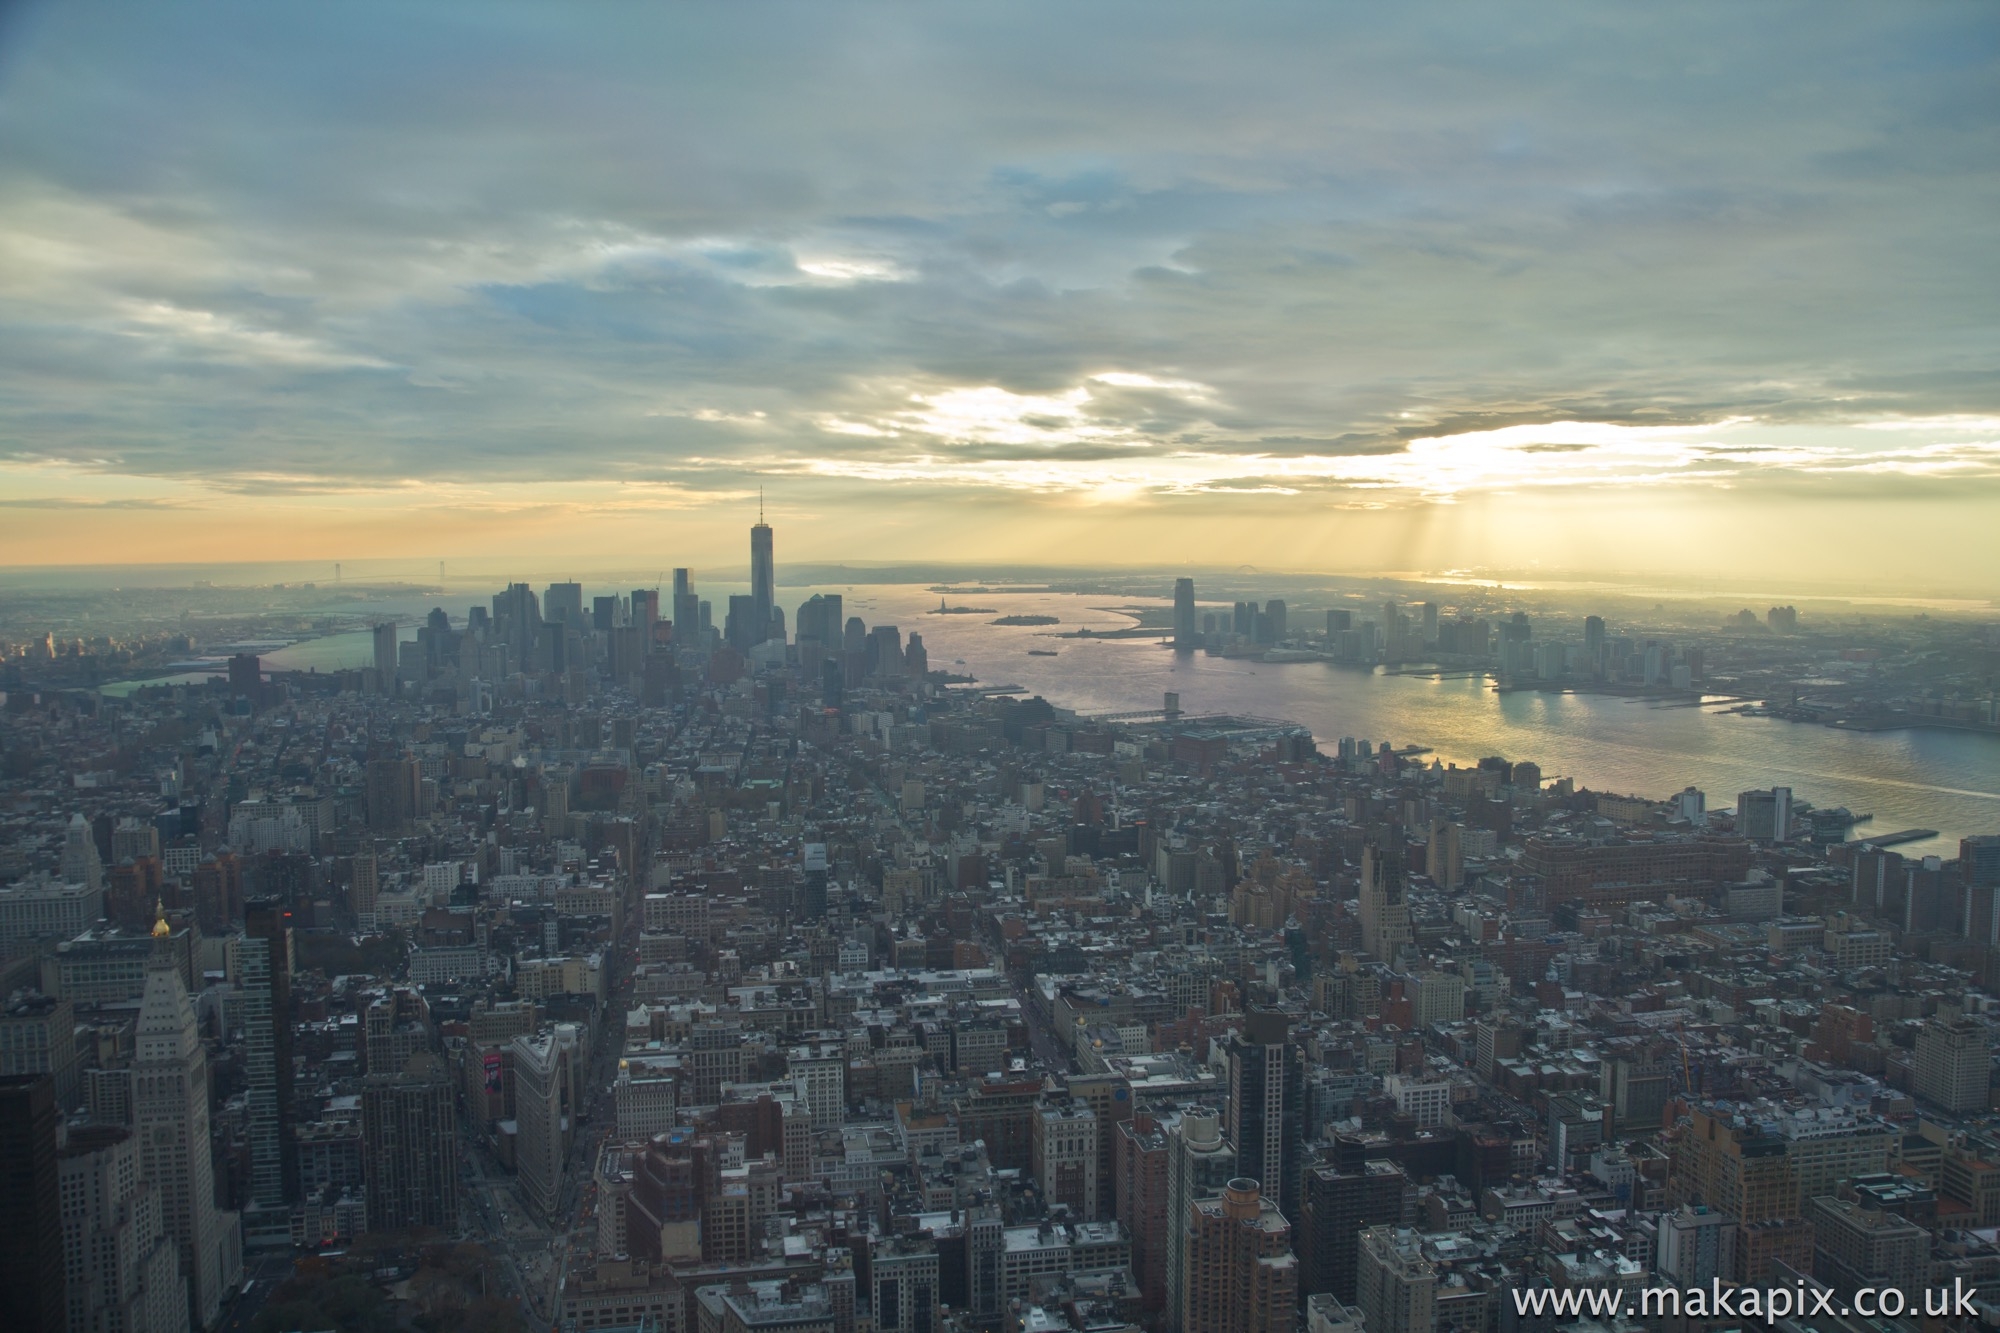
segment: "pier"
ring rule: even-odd
[[[1933,829],[1906,829],[1891,833],[1852,840],[1841,844],[1843,848],[1851,850],[1870,845],[1877,847],[1887,847],[1925,840],[1939,836],[1938,831]]]

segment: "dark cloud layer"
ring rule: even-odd
[[[1995,223],[2000,203],[2000,12],[1989,6],[943,6],[85,5],[17,9],[0,42],[0,454],[132,477],[200,480],[239,494],[315,493],[463,478],[529,482],[593,475],[726,490],[766,473],[841,483],[1087,489],[1106,473],[1162,493],[1362,485],[1427,492],[1419,477],[1353,462],[1399,458],[1408,441],[1562,420],[1630,427],[2000,414]],[[1784,449],[1764,461],[1741,449],[1689,476],[1839,473]],[[1603,463],[1606,484],[1688,472],[1680,454]],[[1597,442],[1520,442],[1530,483]],[[1990,474],[1990,450],[1952,461],[1958,480]]]

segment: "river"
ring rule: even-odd
[[[1537,762],[1547,777],[1567,776],[1594,789],[1662,798],[1692,784],[1705,791],[1713,808],[1733,807],[1740,790],[1789,784],[1799,799],[1875,816],[1856,835],[1918,827],[1938,829],[1940,837],[1900,848],[1906,854],[1956,854],[1960,836],[2000,831],[2000,737],[1924,728],[1864,733],[1600,695],[1517,691],[1500,694],[1486,680],[1435,680],[1317,663],[1275,664],[1175,653],[1148,640],[1094,641],[1046,637],[1079,627],[1116,628],[1132,620],[1103,610],[1121,603],[1106,597],[1035,594],[953,594],[951,604],[991,607],[1002,614],[1053,613],[1064,623],[1043,629],[991,626],[992,616],[927,615],[938,595],[907,587],[858,587],[845,593],[847,613],[922,633],[932,668],[966,672],[992,684],[1019,684],[1061,706],[1088,713],[1159,708],[1165,691],[1178,691],[1185,712],[1238,712],[1285,719],[1307,726],[1326,750],[1342,736],[1428,747],[1446,763],[1470,764],[1487,755]],[[1028,657],[1029,648],[1056,649],[1057,657]]]
[[[932,669],[972,674],[985,684],[1018,684],[1062,707],[1092,714],[1157,708],[1171,689],[1188,713],[1236,712],[1286,719],[1307,726],[1327,750],[1342,736],[1428,747],[1443,761],[1470,764],[1487,755],[1535,761],[1547,777],[1567,776],[1593,789],[1661,798],[1694,784],[1716,808],[1732,807],[1740,790],[1789,784],[1801,800],[1875,816],[1856,830],[1859,836],[1917,827],[1938,829],[1940,837],[1900,848],[1906,854],[1955,854],[1960,836],[2000,831],[2000,737],[1924,728],[1864,733],[1600,695],[1495,691],[1486,680],[1432,680],[1316,663],[1276,664],[1176,654],[1149,640],[1075,640],[1050,637],[1082,626],[1110,630],[1134,623],[1112,608],[1131,604],[1109,596],[1025,592],[954,593],[950,603],[993,609],[994,615],[936,615],[937,594],[909,584],[780,589],[788,616],[813,592],[841,592],[845,614],[923,634]],[[266,669],[327,671],[370,664],[371,638],[364,630],[305,641],[264,656]],[[1045,628],[993,626],[989,621],[1006,614],[1053,614],[1062,623]],[[395,609],[408,640],[427,604]],[[702,591],[719,609],[736,587],[713,586]],[[1057,651],[1054,657],[1028,656],[1030,648]]]

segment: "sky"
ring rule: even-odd
[[[0,10],[0,565],[541,555],[704,565],[742,547],[761,491],[784,559],[1235,565],[1324,570],[1660,571],[1991,594],[2000,537],[2000,9],[1988,4],[1464,5],[443,5],[16,4]]]

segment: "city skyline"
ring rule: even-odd
[[[1490,567],[1860,580],[1901,589],[1977,589],[2000,554],[1987,513],[2000,467],[1991,246],[1992,14],[1977,7],[1628,13],[1272,10],[1253,23],[1194,10],[1061,14],[1063,41],[1033,40],[1058,14],[785,9],[779,22],[675,12],[609,26],[540,11],[132,9],[109,25],[64,6],[13,11],[0,73],[0,277],[10,369],[0,373],[0,565],[488,557],[529,544],[558,561],[728,546],[761,486],[794,559],[1204,563],[1352,572]]]
[[[787,588],[777,529],[760,507],[731,578],[676,565],[648,586],[509,578],[452,615],[442,588],[293,585],[23,593],[0,603],[0,970],[15,980],[0,1011],[0,1143],[13,1262],[4,1310],[22,1332],[374,1333],[408,1316],[441,1333],[1005,1333],[1449,1333],[1559,1298],[1728,1281],[1848,1296],[1913,1287],[1937,1241],[2000,1263],[2000,1246],[1955,1224],[1999,1222],[2000,796],[1945,784],[1990,769],[1999,720],[1991,617],[1843,618],[1785,603],[1712,616],[1572,614],[1476,585],[1436,601],[1238,573],[1233,600],[1188,575],[1130,579],[1132,606],[1040,588]],[[1004,659],[1067,664],[1031,689],[979,680]],[[1335,715],[1298,705],[1346,679],[1368,695]],[[1400,687],[1458,706],[1419,726]],[[1648,769],[1608,786],[1592,774],[1625,752]],[[432,602],[414,627],[384,610]]]

